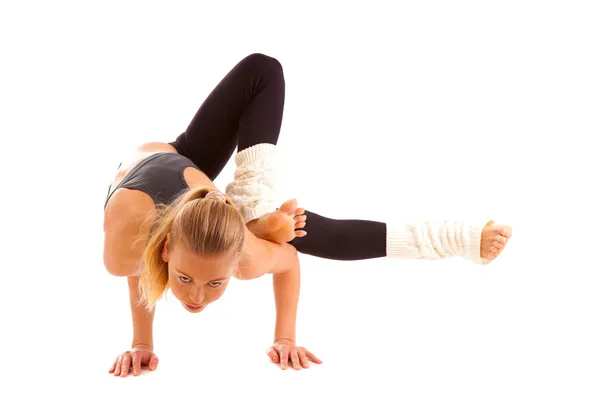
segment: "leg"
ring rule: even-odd
[[[283,117],[285,90],[285,82],[282,66],[275,58],[256,53],[244,58],[226,75],[203,103],[185,131],[171,144],[179,153],[190,159],[213,181],[217,177],[229,160],[236,146],[238,150],[235,159],[237,167],[234,181],[227,186],[226,193],[233,201],[247,224],[259,234],[269,228],[270,240],[282,242],[290,240],[297,235],[294,231],[294,217],[289,215],[295,213],[295,200],[286,202],[276,212],[275,197],[275,152]]]
[[[282,65],[274,58],[259,54],[252,54],[240,61],[218,84],[202,104],[185,131],[170,143],[179,153],[190,159],[212,180],[216,178],[229,160],[237,144],[238,153],[255,145],[264,144],[277,145],[283,115],[285,86]]]
[[[452,256],[462,256],[478,263],[488,263],[500,254],[512,234],[512,229],[504,225],[494,225],[492,221],[479,221],[471,223],[464,221],[412,221],[404,223],[389,223],[361,220],[333,220],[306,210],[306,236],[293,239],[290,243],[300,252],[318,257],[339,260],[358,260],[385,257],[399,257],[404,258],[437,260]]]
[[[345,261],[378,258],[386,256],[386,223],[363,220],[338,220],[327,218],[309,211],[305,211],[307,236],[298,237],[290,242],[300,253],[312,255],[317,257]]]

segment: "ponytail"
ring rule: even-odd
[[[142,303],[149,309],[153,309],[156,303],[168,288],[168,263],[163,260],[163,250],[169,233],[170,233],[169,252],[173,249],[174,245],[183,245],[188,249],[196,254],[211,256],[222,254],[230,250],[241,251],[245,235],[245,226],[242,218],[230,199],[215,194],[215,190],[209,187],[195,187],[183,192],[168,206],[160,205],[155,215],[146,221],[148,234],[146,243],[142,258],[142,271],[139,282]]]

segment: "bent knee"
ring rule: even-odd
[[[273,73],[277,75],[282,75],[283,71],[283,68],[280,62],[276,58],[266,55],[262,53],[253,53],[244,58],[241,63],[243,63],[263,71],[264,72]]]

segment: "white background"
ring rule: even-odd
[[[3,2],[0,8],[0,133],[2,137],[2,238],[0,398],[44,398],[75,393],[83,398],[289,398],[360,395],[381,398],[430,399],[599,399],[600,265],[598,258],[598,146],[600,97],[599,14],[591,1],[522,1],[304,2]],[[208,93],[239,60],[255,51],[276,57],[284,67],[287,88],[285,111],[279,146],[282,161],[279,184],[281,197],[295,196],[308,209],[329,217],[390,221],[404,217],[446,218],[490,218],[513,226],[514,237],[499,260],[483,268],[460,258],[435,262],[383,259],[355,262],[339,262],[301,257],[303,278],[298,321],[298,342],[322,358],[325,364],[301,371],[280,371],[264,354],[272,338],[274,314],[270,277],[232,284],[223,298],[198,316],[187,313],[171,296],[159,305],[155,322],[155,347],[161,363],[157,371],[121,380],[108,374],[109,363],[131,343],[131,327],[125,279],[109,276],[102,264],[102,212],[106,191],[123,154],[144,141],[171,141],[185,128]],[[234,174],[232,161],[216,182],[223,190]]]

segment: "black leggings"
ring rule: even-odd
[[[285,90],[285,83],[282,65],[274,58],[259,53],[248,56],[239,62],[221,81],[202,104],[187,128],[175,141],[170,143],[180,154],[192,160],[213,182],[231,157],[237,145],[238,152],[257,144],[264,143],[277,144],[283,117]],[[336,220],[324,217],[306,210],[307,221],[304,229],[308,233],[305,237],[293,239],[290,243],[301,253],[336,260],[358,260],[382,257],[386,257],[386,223],[362,220]]]

